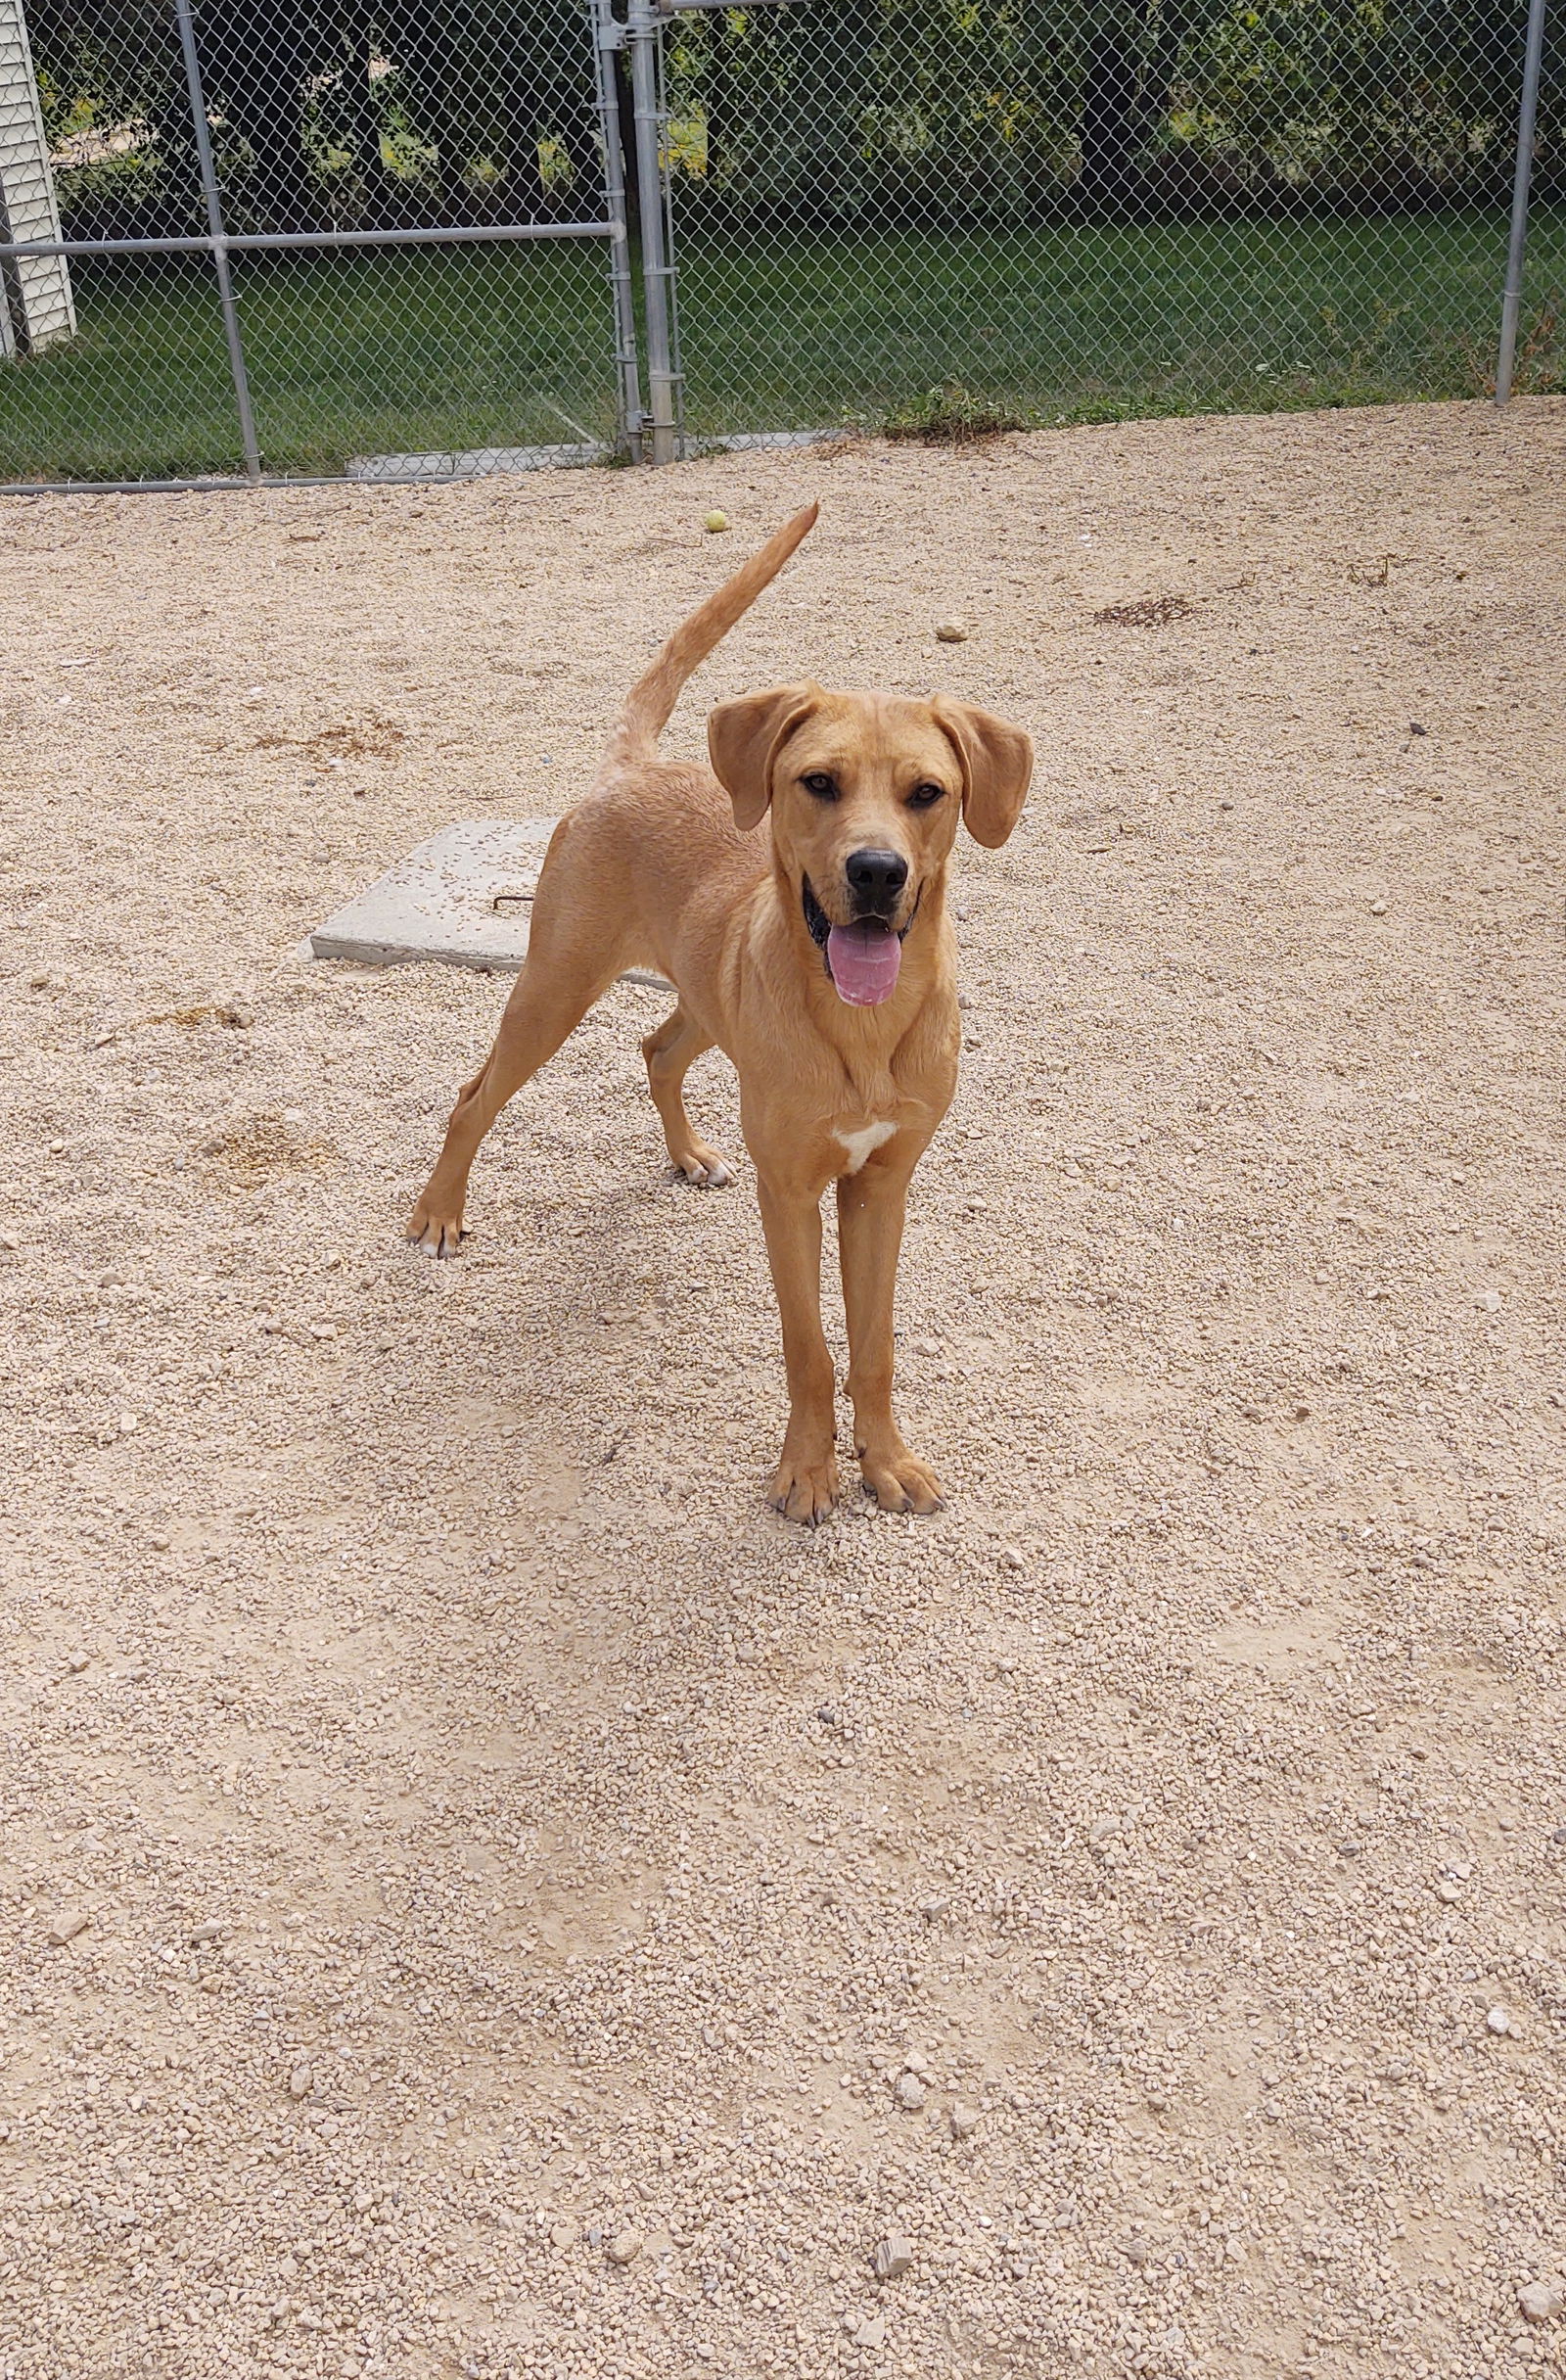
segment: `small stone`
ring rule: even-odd
[[[1092,1821],[1087,1829],[1087,1840],[1091,1848],[1098,1849],[1125,1832],[1125,1820],[1118,1815],[1104,1815]]]
[[[1385,915],[1388,911],[1388,903],[1383,899],[1375,899],[1370,902],[1369,910],[1372,915],[1379,916]]]
[[[968,640],[971,631],[966,622],[960,618],[954,617],[937,624],[935,632],[938,640],[946,643],[956,643]]]
[[[1443,1879],[1437,1883],[1434,1889],[1437,1898],[1449,1905],[1457,1903],[1461,1897],[1460,1888],[1456,1883],[1449,1879]]]
[[[627,2227],[615,2235],[608,2244],[607,2253],[610,2260],[620,2265],[628,2265],[642,2253],[644,2242],[642,2233],[633,2227]]]
[[[294,2067],[289,2076],[288,2088],[290,2095],[297,2100],[305,2098],[312,2088],[313,2078],[312,2071],[309,2065],[301,2062]]]
[[[81,1912],[66,1912],[55,1918],[47,1928],[47,1938],[54,1946],[62,1946],[72,1940],[86,1929],[90,1923],[89,1915]]]
[[[730,525],[728,517],[722,510],[714,508],[705,514],[703,524],[706,533],[716,535],[727,531]]]
[[[1498,1292],[1491,1289],[1480,1293],[1475,1301],[1480,1310],[1492,1314],[1499,1312],[1503,1301]]]
[[[193,1944],[198,1945],[206,1944],[220,1939],[226,1930],[223,1921],[212,1920],[202,1923],[194,1929],[190,1937]]]
[[[1557,2318],[1566,2309],[1566,2287],[1558,2278],[1545,2281],[1535,2281],[1521,2287],[1518,2292],[1518,2304],[1525,2317],[1531,2322],[1542,2322]]]
[[[862,2348],[878,2350],[886,2346],[887,2326],[884,2317],[850,2310],[843,2318],[843,2327],[852,2343]]]
[[[552,2227],[549,2235],[552,2246],[559,2250],[570,2249],[576,2242],[576,2234],[575,2226],[569,2223],[561,2222]]]
[[[1491,2033],[1499,2036],[1509,2035],[1513,2030],[1511,2014],[1504,2006],[1497,2005],[1488,2010],[1486,2020],[1487,2028]]]
[[[68,1657],[68,1667],[71,1674],[78,1675],[82,1673],[88,1668],[92,1656],[85,1651],[79,1650]]]
[[[133,1433],[139,1425],[139,1417],[133,1412],[121,1412],[118,1417],[118,1426],[121,1436]]]
[[[905,2235],[895,2232],[890,2234],[877,2245],[872,2260],[872,2267],[877,2280],[884,2281],[900,2277],[910,2269],[913,2260],[913,2246]]]
[[[895,2087],[895,2096],[898,2105],[906,2111],[916,2112],[924,2107],[927,2097],[927,2088],[920,2077],[910,2072],[904,2072],[898,2078]]]
[[[949,2109],[948,2122],[952,2136],[957,2139],[968,2139],[977,2131],[981,2119],[980,2110],[970,2103],[955,2100]]]

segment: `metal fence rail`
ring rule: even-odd
[[[667,461],[706,444],[794,441],[847,426],[958,440],[1011,425],[1167,412],[1331,404],[1566,386],[1554,323],[1566,270],[1563,96],[1543,42],[1545,0],[1382,0],[1375,10],[1291,0],[0,0],[0,487],[156,487],[419,478],[616,458]]]

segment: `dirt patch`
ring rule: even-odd
[[[0,2358],[12,2380],[254,2372],[374,2380],[890,2374],[920,2380],[1406,2380],[1548,2361],[1516,2290],[1559,2268],[1562,1774],[1561,719],[1566,403],[1124,425],[950,451],[915,443],[436,489],[29,501],[3,516],[18,629],[7,677],[0,1195]],[[949,1510],[918,1526],[851,1504],[810,1537],[761,1505],[784,1416],[776,1329],[731,1077],[714,1056],[692,1079],[693,1112],[740,1173],[720,1194],[669,1184],[637,1047],[661,1002],[619,987],[517,1103],[479,1160],[465,1259],[438,1268],[403,1251],[401,1220],[499,1014],[504,984],[439,970],[310,966],[303,932],[448,819],[552,815],[582,790],[626,684],[725,566],[811,492],[822,530],[693,686],[668,745],[695,755],[708,703],[784,677],[952,692],[1028,723],[1041,755],[1031,812],[1005,851],[958,853],[965,1045],[959,1101],[914,1185],[900,1300],[903,1423],[947,1479]],[[1096,616],[1172,585],[1192,605],[1173,633],[1107,635]],[[241,985],[253,1021],[227,1030],[212,986]],[[878,2281],[875,2250],[896,2232],[912,2262]]]
[[[215,1131],[200,1143],[200,1153],[216,1171],[239,1183],[260,1183],[282,1173],[319,1170],[334,1162],[338,1153],[329,1142],[299,1129],[295,1121],[274,1115],[253,1115]]]
[[[1108,605],[1094,612],[1093,617],[1098,624],[1139,628],[1164,627],[1192,615],[1197,607],[1192,599],[1182,594],[1174,593]]]
[[[407,731],[397,723],[380,717],[363,721],[335,723],[307,735],[263,734],[255,739],[254,750],[275,750],[292,745],[318,763],[339,762],[350,759],[387,759],[395,757],[407,740]]]

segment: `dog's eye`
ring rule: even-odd
[[[908,798],[908,807],[927,808],[944,797],[944,788],[931,781],[926,781],[915,786]]]
[[[835,801],[839,796],[839,789],[835,780],[830,774],[820,771],[806,772],[801,780],[806,790],[818,800]]]

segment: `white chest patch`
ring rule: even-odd
[[[848,1153],[850,1174],[857,1173],[873,1151],[883,1145],[898,1128],[894,1122],[875,1122],[854,1133],[838,1132],[834,1136]]]

